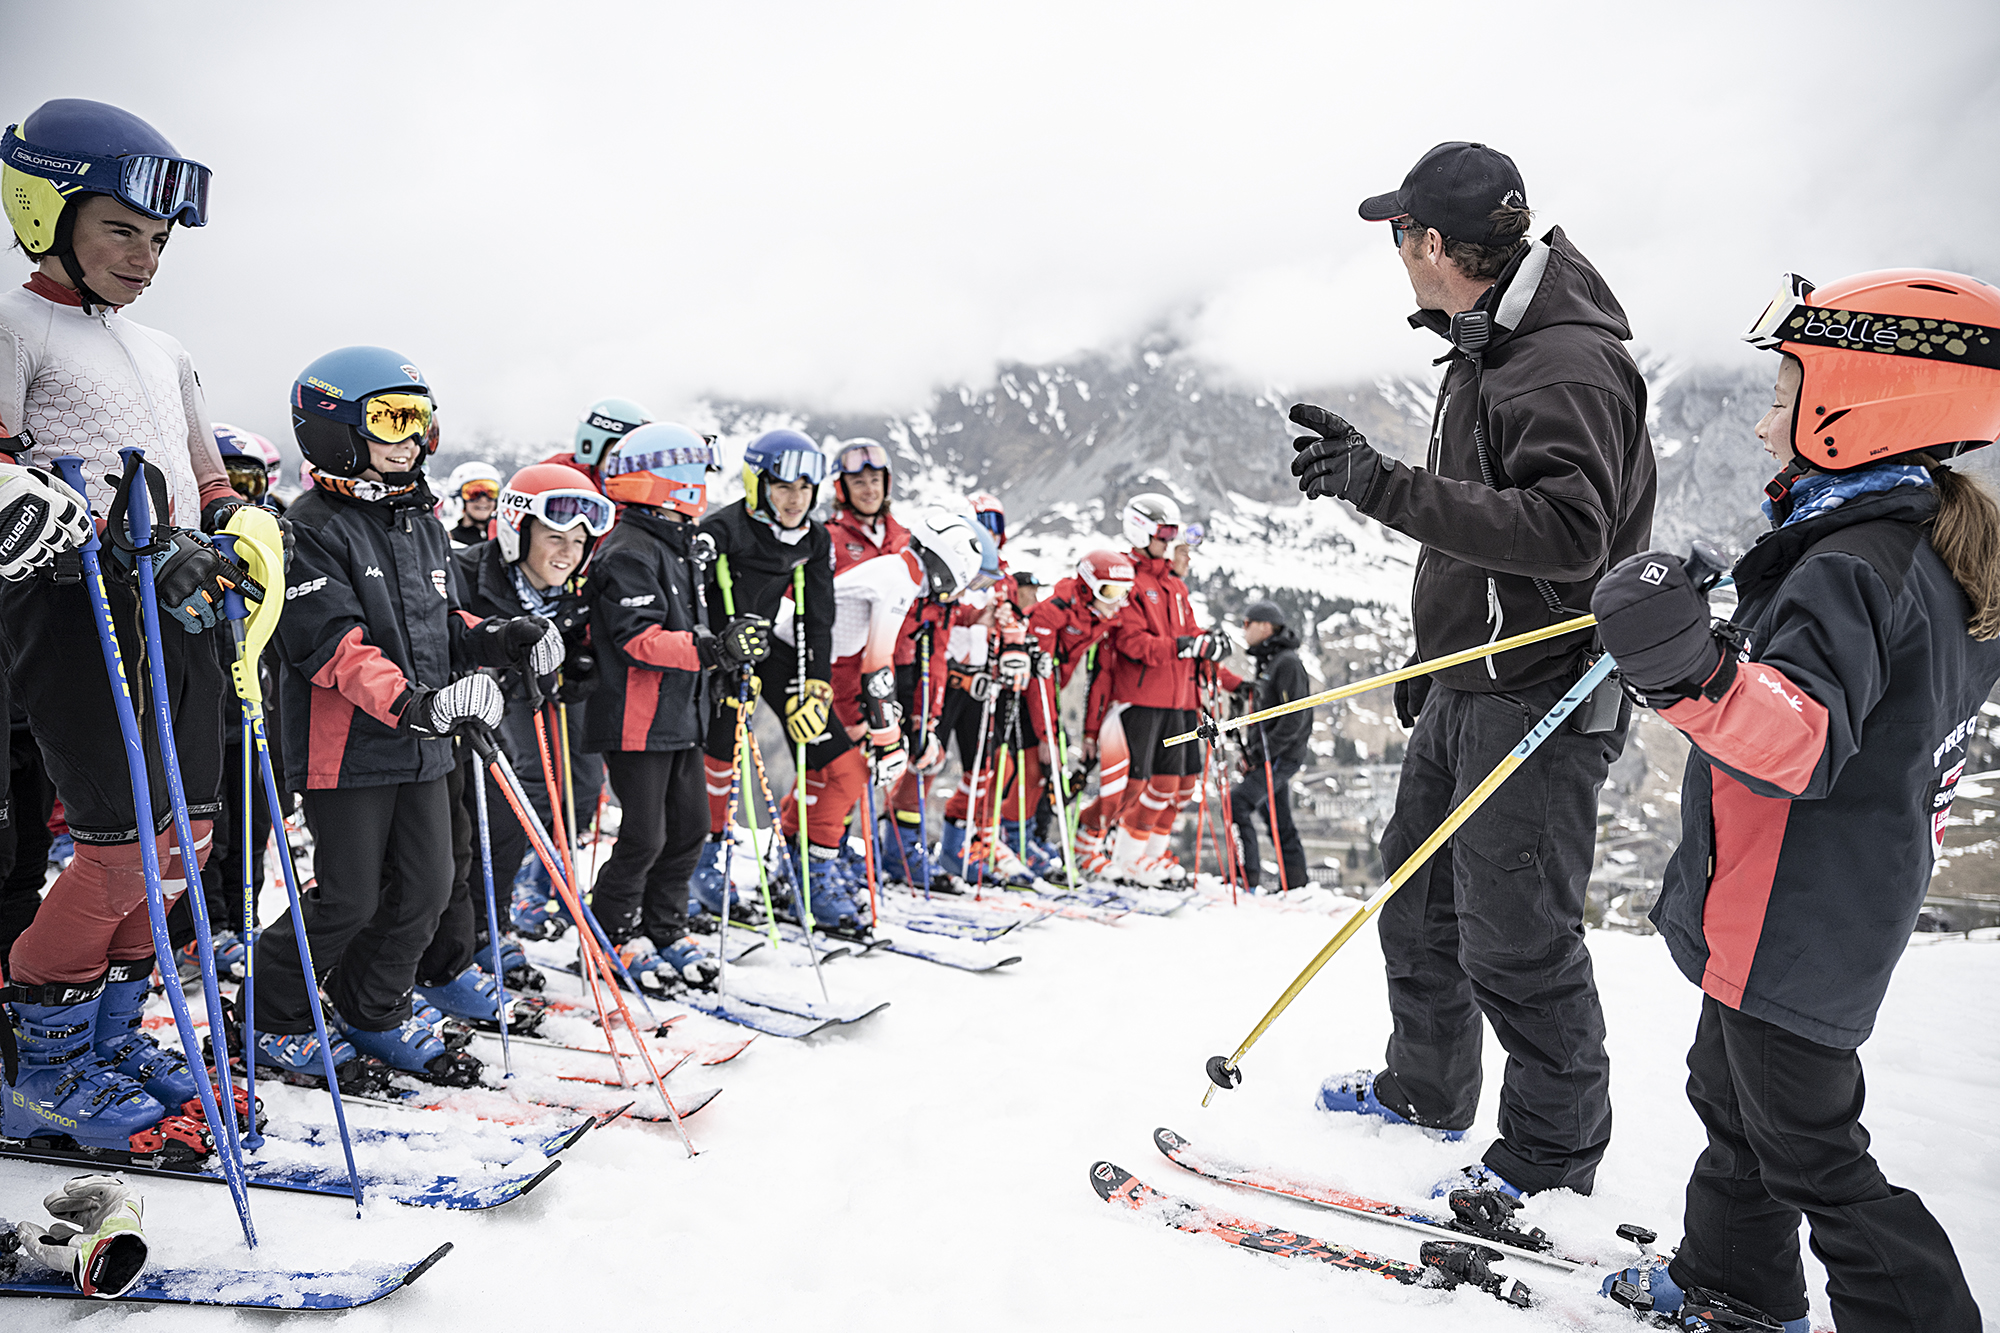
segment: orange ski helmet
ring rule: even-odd
[[[1909,268],[1864,272],[1820,288],[1792,274],[1743,338],[1755,346],[1796,358],[1804,371],[1790,441],[1796,460],[1773,484],[1778,497],[1805,468],[1837,474],[1920,451],[1942,460],[1991,443],[2000,435],[2000,290],[1978,279],[1945,271]]]

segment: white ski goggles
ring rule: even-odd
[[[614,517],[614,507],[609,500],[593,491],[571,490],[551,490],[530,495],[510,491],[503,497],[506,505],[554,530],[565,531],[581,523],[593,537],[601,537],[609,531]]]

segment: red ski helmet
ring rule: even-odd
[[[1108,602],[1120,602],[1129,594],[1136,579],[1136,571],[1131,555],[1106,549],[1088,552],[1078,562],[1076,573],[1096,599]]]
[[[558,463],[537,463],[518,470],[500,491],[493,526],[503,560],[510,565],[523,557],[526,548],[525,519],[532,518],[552,529],[565,531],[580,524],[585,528],[585,559],[596,539],[609,532],[615,512],[611,501],[597,491],[588,475],[569,465]]]

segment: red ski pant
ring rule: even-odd
[[[104,974],[108,962],[140,961],[154,956],[141,844],[135,842],[114,844],[77,843],[75,857],[54,883],[33,922],[13,946],[10,959],[11,981],[27,985],[92,981]],[[170,907],[186,886],[175,830],[170,828],[156,837],[165,906]],[[197,850],[197,877],[210,852],[212,820],[195,820],[191,822]]]
[[[842,844],[849,814],[860,800],[869,778],[867,763],[861,750],[851,749],[842,753],[823,768],[806,770],[807,837],[812,844],[824,848],[837,848]],[[787,839],[796,839],[799,826],[796,790],[786,794],[781,803],[781,824]]]

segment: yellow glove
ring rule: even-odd
[[[804,684],[804,694],[789,697],[786,702],[786,731],[793,744],[809,744],[821,738],[826,731],[833,691],[829,682],[809,678]]]
[[[741,699],[739,690],[733,689],[723,697],[722,702],[732,708],[747,708],[753,712],[760,696],[762,684],[761,678],[753,673],[749,678],[751,686],[748,701]]]

